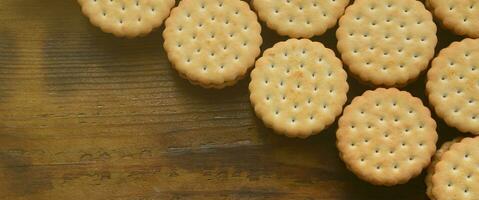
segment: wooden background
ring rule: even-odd
[[[248,101],[247,78],[235,86],[219,91],[199,88],[182,79],[171,69],[162,47],[161,28],[147,37],[136,39],[118,39],[91,26],[74,0],[0,0],[0,199],[126,199],[130,200],[157,199],[407,199],[426,199],[423,175],[404,185],[392,187],[376,187],[357,179],[339,159],[335,143],[335,125],[318,135],[305,140],[284,138],[275,134],[256,119]],[[285,38],[264,27],[264,49]],[[440,29],[438,50],[453,41],[462,39]],[[424,76],[405,89],[420,97],[424,97]],[[438,119],[441,142],[459,133],[454,129],[448,128]],[[335,49],[334,29],[313,40],[324,42],[327,47]],[[349,94],[350,99],[368,89],[350,77],[351,90]]]

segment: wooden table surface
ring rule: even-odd
[[[207,90],[190,84],[178,76],[169,65],[162,47],[161,28],[147,37],[136,39],[118,39],[93,27],[81,13],[75,0],[0,0],[0,199],[63,199],[129,199],[289,199],[427,199],[425,194],[424,174],[403,185],[391,187],[372,186],[358,179],[346,169],[335,146],[335,125],[318,135],[305,139],[292,139],[277,135],[265,127],[255,116],[248,99],[248,78],[237,85],[223,90]],[[436,116],[441,142],[459,134],[457,130],[448,128]],[[263,28],[264,49],[272,46],[275,42],[285,40],[269,29]],[[424,75],[405,89],[424,99]],[[461,38],[441,29],[439,33],[439,49]],[[336,43],[333,29],[322,36],[313,38],[334,49]],[[351,89],[348,95],[350,99],[368,89],[349,77]]]

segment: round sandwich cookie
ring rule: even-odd
[[[254,66],[255,59],[260,53],[260,45],[262,44],[261,31],[261,27],[254,12],[250,8],[246,2],[239,0],[182,0],[177,7],[172,10],[170,17],[166,20],[163,35],[165,41],[164,46],[169,59],[174,67],[179,73],[183,77],[187,79],[192,83],[207,88],[222,88],[233,85],[240,79],[242,79],[250,68]]]
[[[461,141],[462,139],[463,138],[459,137],[457,138],[456,138],[451,141],[445,142],[437,151],[434,155],[430,164],[427,170],[427,174],[425,180],[426,186],[427,184],[427,189],[426,193],[431,200],[436,200],[432,194],[432,177],[434,173],[435,168],[434,168],[437,163],[438,162],[439,162],[443,154],[450,149],[451,146],[456,143]]]
[[[263,56],[258,60],[251,74],[251,81],[249,85],[250,99],[257,116],[269,127],[273,129],[278,133],[291,137],[297,137],[304,138],[320,132],[335,121],[336,117],[340,114],[347,99],[347,92],[349,88],[347,81],[347,75],[343,68],[340,60],[335,56],[334,52],[318,42],[313,42],[308,39],[291,39],[284,42],[280,42],[264,52]]]
[[[341,159],[345,162],[348,168],[360,178],[375,185],[381,185],[390,186],[404,183],[416,176],[428,165],[436,149],[436,144],[438,136],[436,132],[436,123],[432,118],[429,109],[423,105],[419,98],[413,97],[410,93],[393,88],[389,89],[380,88],[373,91],[367,91],[361,96],[354,98],[351,104],[346,107],[342,116],[339,120],[339,127],[337,131],[337,146],[339,150]]]
[[[477,200],[479,196],[479,180],[478,182],[479,174],[479,137],[473,138],[464,138],[459,142],[452,145],[449,150],[445,152],[437,163],[434,168],[434,173],[432,176],[432,195],[434,200]]]
[[[465,39],[461,41],[453,43],[448,47],[440,51],[439,55],[432,61],[432,66],[427,75],[427,81],[426,88],[430,102],[439,117],[443,118],[448,125],[456,128],[463,132],[469,132],[473,134],[479,134],[479,39]]]
[[[78,0],[78,1],[82,8],[82,12],[89,18],[91,23],[96,26],[101,28],[104,32],[113,34],[119,37],[134,37],[146,35],[151,32],[155,28],[161,26],[164,20],[169,14],[171,9],[175,4],[175,0]]]
[[[440,20],[444,27],[450,30],[459,35],[474,38],[479,38],[479,0],[426,0],[428,6],[435,16]]]
[[[432,19],[431,13],[427,11],[423,4],[416,0],[387,0],[383,1],[371,0],[356,0],[352,5],[347,8],[344,15],[339,19],[339,27],[336,33],[338,41],[337,46],[344,62],[355,77],[366,83],[387,87],[401,87],[414,80],[418,77],[420,73],[426,69],[430,61],[434,55],[434,50],[437,43],[436,33],[437,29]]]
[[[272,29],[277,31],[279,34],[295,38],[309,38],[314,36],[323,34],[328,29],[336,25],[338,19],[344,12],[345,7],[349,4],[349,0],[321,0],[323,1],[314,0],[253,0],[253,5],[261,20],[266,22],[267,26]]]

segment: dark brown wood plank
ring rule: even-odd
[[[321,134],[305,140],[291,139],[276,135],[266,128],[255,117],[248,101],[247,78],[235,86],[221,91],[201,89],[180,78],[171,68],[162,47],[161,28],[147,37],[135,39],[118,39],[92,26],[82,14],[76,1],[54,0],[1,0],[0,5],[0,199],[249,199],[426,199],[422,175],[407,184],[393,187],[376,187],[361,181],[348,171],[339,159],[335,144],[334,125]],[[270,47],[276,42],[287,39],[265,28],[263,49]],[[424,99],[424,76],[405,89]],[[459,134],[455,129],[448,128],[438,119],[441,142]],[[333,29],[322,36],[314,38],[334,50],[336,42]],[[440,50],[452,41],[462,39],[440,29]],[[351,90],[349,94],[350,100],[368,88],[350,78]]]

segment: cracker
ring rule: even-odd
[[[337,131],[337,146],[340,152],[340,156],[350,170],[360,178],[373,184],[389,186],[404,183],[421,173],[422,169],[428,165],[431,157],[436,149],[437,134],[435,121],[431,117],[429,109],[422,104],[421,100],[404,91],[400,91],[394,88],[390,89],[379,88],[373,91],[367,91],[361,96],[354,98],[351,104],[345,108],[343,116],[339,119],[339,127]]]
[[[314,36],[323,34],[328,29],[336,25],[338,19],[343,13],[345,8],[348,4],[350,0],[286,0],[254,0],[252,4],[258,13],[259,18],[263,21],[265,21],[268,27],[276,31],[281,35],[289,36],[295,38],[309,38]]]
[[[473,138],[465,138],[459,142],[452,145],[448,151],[444,153],[439,162],[435,166],[434,174],[432,177],[432,194],[436,200],[450,199],[473,200],[477,200],[479,196],[479,183],[478,179],[479,175],[479,137]]]
[[[170,17],[166,20],[163,35],[165,40],[164,45],[169,59],[175,69],[179,72],[182,77],[186,78],[193,83],[208,88],[221,88],[235,84],[239,80],[244,77],[246,73],[254,64],[256,58],[260,53],[260,45],[262,44],[261,31],[261,27],[257,20],[256,14],[250,9],[248,4],[240,0],[182,0],[177,7],[172,10]]]
[[[436,58],[432,61],[432,66],[427,75],[427,82],[426,87],[430,103],[434,108],[438,116],[444,119],[447,124],[458,129],[463,132],[469,132],[475,134],[479,134],[479,39],[465,39],[462,41],[453,43],[448,47],[442,50]]]
[[[175,0],[78,0],[78,1],[82,8],[82,12],[89,18],[91,23],[96,26],[101,28],[104,32],[113,34],[119,37],[136,37],[145,35],[149,33],[155,28],[161,26],[164,20],[169,14],[171,9],[175,4]]]
[[[456,34],[474,38],[479,38],[479,0],[427,0],[428,3],[431,10],[434,14],[442,23],[447,29],[451,30],[456,33]]]
[[[426,69],[430,60],[434,55],[434,49],[437,43],[436,30],[436,26],[432,20],[432,16],[425,8],[421,2],[414,0],[388,0],[384,1],[370,0],[357,0],[345,10],[345,15],[339,19],[339,27],[336,33],[338,41],[337,46],[344,62],[352,73],[362,81],[387,87],[396,86],[402,86],[416,79],[422,71]]]
[[[346,80],[347,75],[343,68],[340,60],[335,56],[333,51],[325,47],[320,42],[313,42],[307,39],[291,39],[284,42],[280,42],[264,52],[263,56],[256,62],[256,66],[251,75],[251,82],[249,86],[250,93],[250,99],[257,115],[269,127],[273,129],[278,133],[291,137],[297,137],[304,138],[321,131],[335,121],[336,117],[342,112],[342,108],[347,99],[347,92],[349,87]]]
[[[445,152],[449,150],[452,145],[462,140],[462,137],[457,137],[459,138],[456,138],[451,141],[445,142],[437,151],[434,155],[428,168],[427,169],[427,174],[425,178],[425,182],[427,186],[427,190],[426,193],[430,199],[435,200],[434,196],[432,194],[432,177],[435,171],[435,166],[440,160],[442,156]]]

